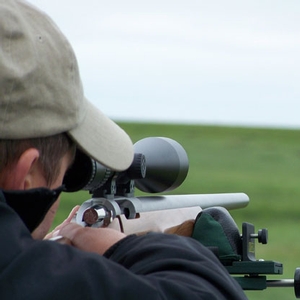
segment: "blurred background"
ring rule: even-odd
[[[259,0],[248,1],[192,0],[186,2],[175,0],[129,1],[113,0],[109,1],[93,0],[80,1],[30,0],[52,17],[70,41],[77,55],[86,96],[126,130],[134,142],[148,136],[165,136],[175,139],[183,145],[189,155],[190,167],[188,177],[181,187],[171,193],[177,194],[196,193],[243,192],[250,196],[250,205],[246,208],[231,212],[238,226],[247,221],[254,224],[257,230],[261,228],[269,228],[269,245],[257,245],[257,258],[282,262],[284,266],[284,274],[275,278],[292,278],[296,267],[300,266],[300,241],[299,237],[300,205],[300,189],[299,185],[300,169],[300,120],[299,116],[300,42],[300,2],[293,0],[288,2]],[[60,224],[73,206],[89,199],[88,193],[81,193],[64,195],[55,224]],[[274,288],[261,292],[247,292],[249,299],[295,299],[292,288]]]
[[[299,127],[300,123],[298,116],[300,91],[299,87],[300,71],[300,41],[299,37],[300,23],[300,2],[295,0],[287,2],[266,0],[243,1],[233,0],[224,1],[218,0],[207,1],[197,0],[181,1],[177,0],[129,1],[115,0],[109,1],[89,0],[83,1],[31,0],[52,17],[69,39],[77,55],[84,85],[86,96],[98,105],[107,114],[115,120],[128,120],[191,123],[248,125],[253,126]]]

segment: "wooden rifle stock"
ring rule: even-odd
[[[74,221],[82,226],[103,227],[108,227],[122,232],[126,234],[142,234],[150,231],[154,232],[173,233],[183,235],[190,236],[193,228],[194,220],[202,209],[215,206],[221,206],[229,209],[233,209],[245,207],[248,203],[249,199],[247,195],[243,193],[226,193],[223,194],[176,195],[160,196],[130,197],[118,197],[114,199],[99,198],[95,198],[88,200],[83,203],[78,211]],[[63,238],[60,242],[68,244]]]
[[[191,233],[191,227],[194,223],[194,220],[198,214],[202,209],[199,207],[189,207],[185,208],[173,209],[166,210],[146,212],[141,213],[134,219],[127,219],[124,215],[120,215],[111,222],[108,227],[121,231],[128,235],[131,234],[142,234],[150,231],[154,232],[175,233],[182,235],[190,236],[190,234],[183,234],[187,231]],[[180,226],[185,223],[185,226]]]

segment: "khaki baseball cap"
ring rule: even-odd
[[[105,166],[114,170],[120,171],[129,167],[132,161],[133,155],[132,143],[128,135],[116,124],[85,98],[79,73],[76,57],[68,41],[51,19],[41,11],[25,1],[7,0],[0,0],[0,139],[18,139],[44,137],[64,132],[68,133],[81,150]]]

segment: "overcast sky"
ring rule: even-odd
[[[253,0],[249,1],[215,0],[190,0],[186,1],[166,0],[137,1],[133,0],[112,0],[108,1],[96,0],[75,1],[63,0],[32,0],[31,2],[41,8],[51,16],[69,39],[76,53],[80,68],[86,96],[104,112],[115,120],[135,120],[148,121],[245,125],[281,127],[300,127],[300,1]]]

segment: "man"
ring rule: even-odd
[[[64,245],[51,241],[42,240],[48,231],[58,206],[60,189],[66,171],[72,163],[76,149],[80,149],[107,167],[118,171],[126,169],[131,163],[133,155],[132,144],[127,134],[85,99],[81,85],[76,59],[70,45],[60,31],[47,16],[26,2],[14,0],[0,0],[0,189],[0,229],[1,243],[0,266],[0,299],[190,299],[245,299],[244,295],[238,284],[231,278],[213,254],[199,243],[189,238],[177,236],[151,233],[140,236],[126,236],[120,232],[105,228],[85,228],[66,222],[60,230],[59,234],[69,239],[73,246]]]

